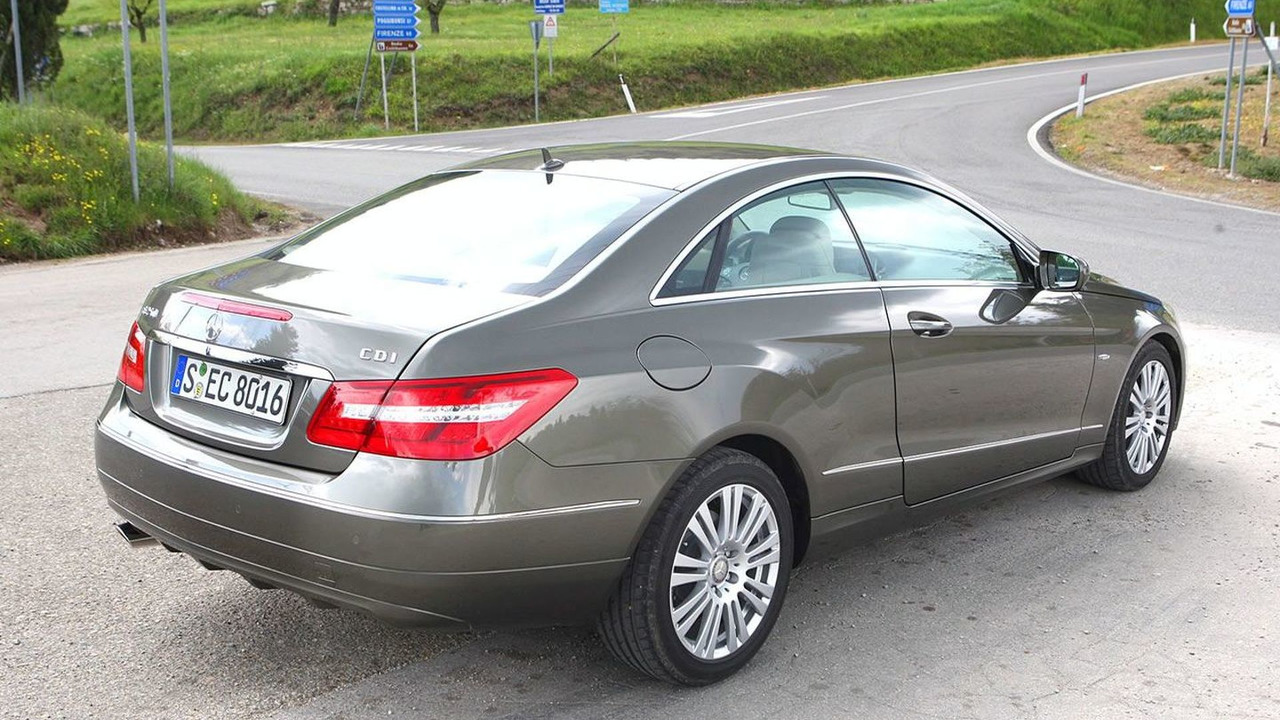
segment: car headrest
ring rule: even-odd
[[[829,227],[821,220],[815,218],[800,216],[784,216],[773,223],[770,229],[771,234],[781,231],[798,232],[808,232],[823,240],[831,241],[831,233]]]

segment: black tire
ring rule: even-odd
[[[1145,487],[1155,478],[1168,454],[1172,440],[1173,428],[1171,423],[1163,446],[1155,462],[1147,472],[1139,474],[1130,465],[1126,454],[1125,429],[1130,393],[1143,367],[1153,360],[1160,362],[1168,375],[1171,388],[1171,418],[1176,417],[1181,399],[1178,393],[1179,384],[1174,365],[1166,348],[1158,342],[1150,341],[1138,352],[1125,376],[1107,433],[1102,457],[1077,471],[1078,477],[1087,483],[1110,490],[1131,492]]]
[[[788,498],[774,472],[754,455],[727,448],[715,448],[692,463],[662,501],[642,536],[612,598],[598,620],[597,631],[610,651],[621,661],[657,679],[690,686],[708,685],[730,676],[746,664],[764,643],[777,619],[786,594],[794,552],[793,525]],[[759,491],[770,504],[776,517],[780,540],[779,572],[772,597],[753,633],[745,643],[725,658],[709,661],[698,658],[681,643],[671,617],[671,569],[686,528],[697,509],[717,491],[732,484],[746,484]]]

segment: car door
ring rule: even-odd
[[[714,369],[693,394],[726,413],[738,426],[782,431],[808,474],[811,512],[817,516],[901,495],[901,462],[897,447],[889,327],[880,290],[873,283],[863,255],[842,211],[822,181],[784,187],[744,203],[707,231],[665,277],[654,301],[662,310],[662,334],[688,338],[707,354]]]
[[[1069,457],[1075,449],[1093,367],[1094,343],[1092,322],[1075,293],[1037,290],[1031,278],[1031,268],[1012,240],[974,211],[931,189],[899,181],[861,178],[835,181],[831,185],[851,219],[884,294],[894,358],[898,441],[904,460],[904,494],[907,504],[919,503]]]

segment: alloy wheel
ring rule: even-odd
[[[674,559],[670,576],[670,616],[677,635],[687,651],[703,661],[718,660],[732,655],[748,642],[760,625],[772,600],[779,577],[781,561],[781,535],[775,510],[766,495],[747,484],[731,484],[718,490],[700,504],[686,526]]]
[[[1161,457],[1169,432],[1172,404],[1172,389],[1169,376],[1164,364],[1156,360],[1151,360],[1144,365],[1136,377],[1130,392],[1128,404],[1129,411],[1125,423],[1125,449],[1130,468],[1139,475],[1149,472]]]

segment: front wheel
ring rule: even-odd
[[[744,666],[763,644],[778,617],[788,584],[794,549],[792,521],[787,497],[773,471],[758,458],[738,450],[716,448],[692,463],[656,511],[597,626],[600,635],[613,654],[631,666],[658,679],[689,685],[704,685],[722,680]]]
[[[1147,343],[1138,353],[1127,374],[1108,431],[1102,457],[1079,471],[1079,476],[1088,483],[1112,490],[1131,491],[1143,488],[1153,480],[1167,456],[1178,401],[1176,375],[1170,355],[1161,344],[1153,341]]]

